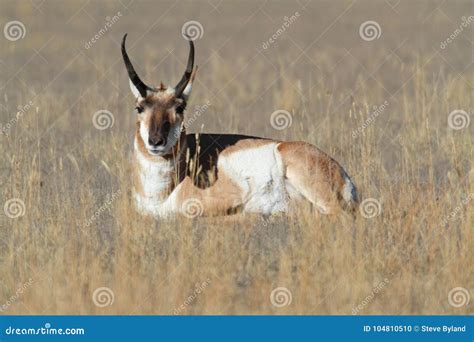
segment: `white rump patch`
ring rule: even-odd
[[[346,173],[344,176],[344,182],[345,180],[344,186],[342,192],[342,196],[344,200],[348,203],[356,202],[357,198],[357,194],[356,189],[353,183]]]

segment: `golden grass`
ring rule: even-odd
[[[73,2],[61,7],[47,1],[36,16],[30,3],[5,2],[1,21],[21,20],[28,30],[25,38],[15,42],[2,41],[2,93],[1,120],[3,127],[14,118],[17,105],[33,105],[13,123],[8,135],[2,134],[0,151],[2,204],[14,197],[25,203],[25,215],[14,219],[2,215],[0,234],[0,306],[5,314],[350,314],[360,304],[359,314],[473,314],[472,303],[456,309],[448,303],[448,293],[454,287],[473,288],[473,214],[474,172],[472,165],[473,125],[454,131],[447,124],[448,113],[456,109],[472,111],[474,78],[469,30],[442,51],[438,44],[451,34],[470,1],[442,4],[435,2],[402,2],[393,13],[385,4],[337,2],[301,4],[223,3],[218,16],[208,4],[198,13],[191,3],[175,5],[156,25],[152,25],[173,3],[134,3],[133,11],[118,3]],[[232,132],[313,142],[335,157],[355,180],[362,199],[373,198],[381,203],[381,214],[369,219],[359,215],[355,224],[334,217],[315,220],[310,212],[303,211],[296,217],[274,217],[267,221],[253,215],[159,221],[140,217],[132,207],[129,158],[133,128],[132,101],[117,45],[123,32],[130,32],[130,52],[141,75],[146,81],[177,80],[183,67],[186,45],[180,38],[181,23],[195,19],[205,26],[204,38],[197,42],[197,61],[201,68],[187,116],[208,100],[212,106],[194,121],[190,131]],[[383,36],[375,42],[363,42],[357,34],[361,21],[376,19],[382,26]],[[301,16],[273,45],[257,54],[257,49],[282,25],[282,17],[300,10]],[[104,17],[122,10],[123,16],[90,50],[83,47],[104,23]],[[283,131],[273,130],[268,118],[275,109],[286,109],[292,114],[292,125]],[[103,108],[114,113],[114,126],[100,132],[92,124],[92,114]],[[292,303],[280,308],[271,304],[270,293],[279,286],[291,291]],[[93,303],[93,292],[107,286],[114,294],[113,304],[102,308]],[[389,105],[360,134],[352,135],[385,100]],[[18,289],[31,278],[34,282],[12,300]],[[313,45],[309,45],[328,27],[332,28]],[[308,51],[292,65],[301,53],[295,44]],[[242,26],[238,25],[253,13],[258,13]],[[330,26],[346,8],[347,12]]]

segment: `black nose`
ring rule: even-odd
[[[166,144],[166,140],[164,138],[157,136],[150,136],[148,140],[149,144],[150,145],[154,147],[158,147],[163,146]]]

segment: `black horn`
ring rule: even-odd
[[[127,34],[125,34],[123,38],[121,48],[122,54],[124,61],[128,74],[129,77],[131,81],[137,89],[142,97],[146,97],[147,93],[147,90],[152,90],[150,91],[154,90],[148,86],[140,79],[135,70],[130,60],[126,51],[125,45]]]
[[[190,79],[193,70],[194,62],[194,46],[193,42],[190,38],[189,40],[190,48],[187,65],[186,69],[181,79],[175,87],[175,93],[177,97],[180,97],[182,93],[186,87]]]

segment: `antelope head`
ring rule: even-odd
[[[167,87],[162,84],[158,87],[151,87],[145,84],[138,76],[130,60],[126,51],[125,44],[127,34],[125,34],[121,46],[122,54],[129,78],[130,88],[136,99],[135,108],[139,134],[148,153],[153,156],[163,156],[171,154],[180,137],[184,115],[185,108],[192,89],[192,84],[198,67],[194,68],[194,46],[192,40],[189,40],[190,48],[188,60],[186,69],[181,79],[175,87]]]

